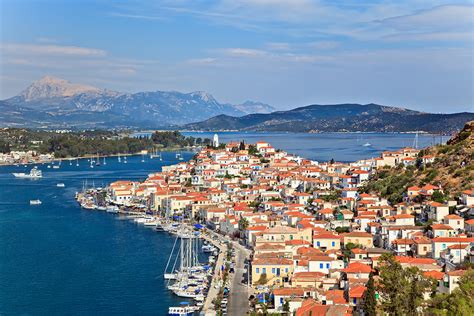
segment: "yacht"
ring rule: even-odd
[[[41,200],[37,199],[35,200],[30,200],[30,205],[40,205],[42,204]]]
[[[36,168],[38,167],[33,167],[35,168],[32,168],[29,174],[23,173],[13,173],[13,175],[17,178],[24,178],[35,179],[42,178],[42,171],[38,169]]]

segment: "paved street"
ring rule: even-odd
[[[245,262],[249,257],[250,251],[239,244],[235,242],[233,242],[234,249],[236,249],[236,256],[235,263],[236,261],[235,272],[232,278],[232,282],[231,289],[229,297],[228,310],[228,315],[237,315],[245,315],[248,310],[248,304],[249,290],[247,286],[247,276],[246,271],[244,267]]]
[[[218,257],[216,263],[216,267],[212,281],[209,290],[208,294],[204,302],[202,312],[206,315],[215,315],[214,305],[212,303],[213,299],[217,296],[219,289],[215,286],[217,281],[220,279],[218,276],[220,272],[220,267],[222,266],[227,250],[227,248],[225,244],[220,245],[217,241],[215,241],[210,238],[205,237],[205,239],[212,243],[220,249]]]

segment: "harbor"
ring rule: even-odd
[[[200,313],[202,315],[215,315],[217,310],[222,311],[222,315],[227,315],[227,305],[230,289],[235,278],[229,278],[229,268],[236,264],[235,253],[231,251],[233,246],[232,241],[225,237],[216,234],[199,224],[192,223],[188,220],[179,218],[170,219],[165,216],[166,212],[159,213],[151,211],[144,205],[120,205],[113,202],[106,188],[90,188],[77,193],[75,197],[79,204],[84,210],[95,211],[103,211],[114,214],[121,220],[125,220],[155,231],[160,234],[168,234],[174,237],[173,247],[169,255],[163,275],[168,290],[178,297],[192,300],[181,302],[180,306],[169,306],[169,315],[192,315]]]

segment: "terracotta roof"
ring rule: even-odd
[[[350,289],[349,292],[349,297],[352,298],[361,298],[363,297],[365,292],[368,289],[364,286],[357,286],[355,287]]]
[[[305,292],[303,288],[278,288],[273,290],[273,294],[275,295],[284,296],[303,296]]]
[[[373,270],[372,269],[369,265],[358,262],[352,262],[354,263],[350,263],[345,269],[341,270],[346,273],[369,273]]]
[[[440,271],[432,270],[430,271],[424,271],[423,274],[425,277],[429,277],[438,280],[442,280],[444,276],[444,273]]]

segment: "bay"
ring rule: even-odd
[[[74,199],[75,192],[81,190],[85,180],[91,185],[102,186],[119,179],[144,180],[149,173],[159,171],[162,165],[178,163],[174,153],[164,152],[162,161],[146,158],[143,164],[140,156],[129,157],[127,164],[117,162],[117,158],[107,158],[107,165],[91,168],[85,159],[79,161],[80,166],[63,161],[60,169],[48,169],[46,165],[38,165],[44,174],[42,180],[14,179],[11,172],[28,172],[32,166],[0,166],[0,315],[165,315],[170,307],[184,301],[167,290],[162,275],[175,238],[170,235],[124,220],[119,220],[117,216],[106,212],[82,210]],[[42,205],[37,206],[28,205],[31,199],[41,199]],[[187,161],[194,154],[186,152],[182,155]],[[65,183],[65,188],[56,187],[57,183]]]
[[[268,142],[276,148],[280,148],[284,150],[301,156],[307,158],[320,161],[327,161],[334,158],[336,161],[347,162],[375,157],[379,156],[384,151],[391,151],[406,147],[414,146],[415,134],[389,133],[322,133],[318,134],[302,133],[258,132],[217,132],[220,142],[240,141],[243,140],[247,143],[255,143],[262,140]],[[430,146],[434,144],[446,142],[450,137],[437,135],[423,134],[418,134],[418,148]],[[182,132],[186,136],[200,137],[212,139],[214,132]],[[363,146],[369,142],[370,146]]]

